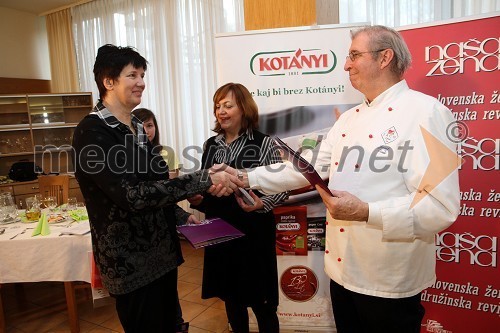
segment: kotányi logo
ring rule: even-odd
[[[250,60],[250,69],[253,74],[257,76],[272,76],[295,75],[324,74],[330,73],[337,66],[337,57],[333,51],[329,50],[313,49],[303,50],[299,48],[298,50],[263,52],[256,53]]]
[[[451,333],[453,332],[445,329],[444,329],[442,324],[441,324],[437,321],[431,319],[427,319],[427,322],[421,326],[425,327],[426,331],[426,332],[441,333]]]
[[[276,226],[277,230],[281,231],[292,230],[300,230],[300,224],[298,223],[278,223]]]

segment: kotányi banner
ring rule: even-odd
[[[245,85],[252,94],[259,108],[259,118],[260,130],[269,135],[277,135],[295,149],[299,148],[302,142],[297,140],[303,138],[305,134],[324,132],[331,128],[336,119],[333,108],[337,107],[341,112],[363,100],[361,94],[352,87],[343,68],[350,44],[350,30],[354,26],[319,26],[321,27],[253,31],[237,34],[217,35],[216,40],[217,58],[217,78],[219,86],[228,82],[236,82]]]
[[[343,68],[350,44],[350,30],[358,25],[338,25],[301,28],[252,31],[239,34],[216,35],[217,65],[217,78],[219,86],[229,82],[241,83],[247,87],[252,94],[259,108],[259,130],[272,136],[277,135],[294,150],[314,149],[336,120],[336,110],[342,112],[362,101],[362,95],[351,86],[347,73]],[[280,289],[278,314],[280,322],[280,331],[321,332],[335,332],[329,292],[329,279],[324,272],[324,226],[326,210],[316,191],[293,196],[287,204],[293,206],[307,206],[307,221],[302,221],[307,228],[307,243],[301,245],[306,254],[278,255],[278,269]],[[304,241],[303,234],[299,240]]]

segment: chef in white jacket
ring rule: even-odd
[[[345,112],[338,120],[322,142],[317,156],[313,158],[315,168],[324,178],[328,177],[333,197],[317,187],[328,210],[326,231],[325,270],[331,280],[330,286],[333,311],[338,332],[419,332],[424,310],[420,300],[420,292],[435,282],[435,234],[450,226],[457,218],[459,211],[458,159],[454,140],[447,135],[454,121],[451,111],[434,98],[410,89],[403,77],[411,62],[411,55],[402,37],[395,30],[381,26],[369,26],[351,32],[352,41],[344,68],[349,74],[351,85],[365,95],[363,103]],[[277,193],[306,186],[309,182],[286,161],[286,169],[263,167],[250,170],[226,170],[242,179],[250,188],[269,193]]]

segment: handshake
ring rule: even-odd
[[[225,164],[217,164],[212,166],[209,170],[209,175],[213,185],[209,188],[208,192],[212,195],[219,197],[224,196],[228,196],[234,193],[239,193],[238,187],[244,188],[248,186],[248,183],[245,183],[241,176],[238,178],[238,171],[235,169]]]
[[[244,211],[249,212],[264,208],[264,203],[256,194],[251,191],[247,192],[243,189],[249,187],[246,171],[239,171],[225,164],[219,164],[212,166],[209,170],[209,175],[212,182],[211,187],[206,191],[216,197],[228,196],[234,193],[238,204]],[[198,194],[187,199],[193,207],[200,205],[204,199],[204,195]]]

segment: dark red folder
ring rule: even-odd
[[[321,178],[312,165],[301,156],[278,137],[274,137],[274,140],[278,148],[284,152],[285,156],[295,167],[309,182],[313,186],[318,185],[322,188],[328,193],[333,196],[325,181]]]

